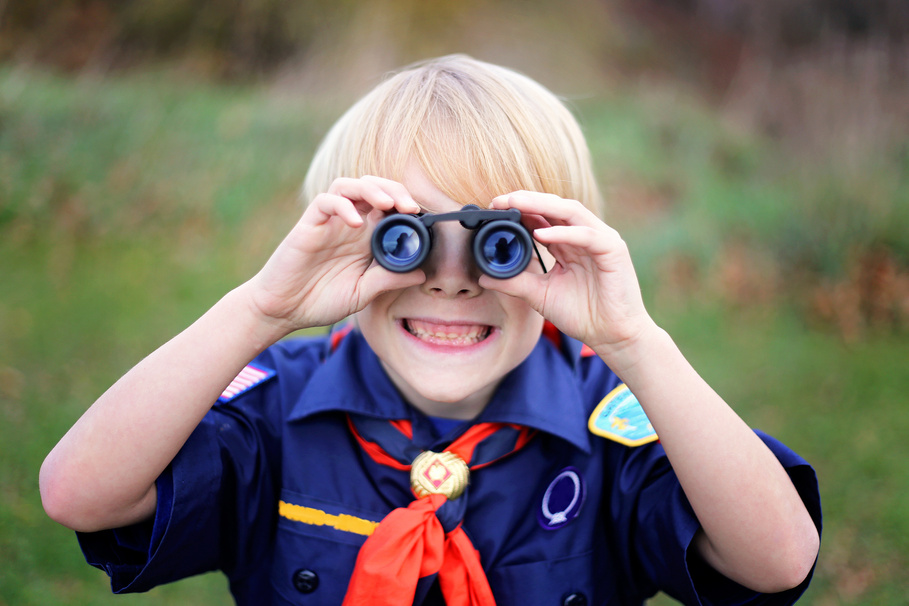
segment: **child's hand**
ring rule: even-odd
[[[420,270],[401,275],[388,272],[373,262],[369,241],[376,225],[387,212],[417,213],[421,210],[401,183],[366,175],[360,179],[344,178],[335,180],[326,192],[314,198],[299,221],[262,269],[249,283],[253,305],[267,320],[287,325],[288,332],[299,328],[327,325],[340,320],[361,309],[380,293],[417,284],[426,279]]]
[[[497,209],[516,208],[522,212],[524,224],[533,230],[534,239],[544,245],[556,262],[546,275],[527,271],[509,280],[496,280],[485,276],[480,280],[483,287],[520,297],[563,332],[587,344],[602,356],[612,358],[621,354],[655,326],[644,307],[638,282],[627,246],[616,231],[604,223],[579,202],[549,194],[521,191],[497,197],[492,202],[492,207]]]

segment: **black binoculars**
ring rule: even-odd
[[[399,273],[409,272],[419,267],[428,257],[432,244],[432,225],[442,221],[459,221],[463,228],[474,231],[471,242],[474,260],[481,271],[494,278],[504,279],[513,277],[524,271],[530,260],[532,250],[536,250],[529,232],[521,223],[521,213],[516,209],[501,210],[483,209],[471,204],[455,212],[436,214],[397,214],[386,217],[379,223],[372,236],[372,253],[378,263],[388,270]]]

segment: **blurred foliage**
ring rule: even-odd
[[[38,60],[71,69],[79,69],[96,62],[126,65],[141,61],[172,59],[191,53],[213,73],[236,76],[270,70],[295,54],[303,52],[322,31],[333,27],[347,19],[353,3],[348,0],[309,0],[305,2],[284,2],[277,0],[230,1],[226,0],[150,0],[123,2],[108,0],[35,0],[6,3],[2,17],[5,43],[0,46],[0,57],[26,53]]]
[[[784,0],[612,0],[560,2],[553,12],[541,0],[500,0],[490,3],[467,0],[456,3],[429,3],[412,0],[377,0],[369,3],[352,0],[308,0],[290,3],[277,0],[58,0],[32,0],[0,3],[0,58],[34,59],[76,70],[99,63],[106,65],[134,65],[136,60],[158,60],[193,55],[217,74],[237,76],[272,71],[290,58],[325,49],[325,38],[343,38],[346,29],[356,28],[365,15],[373,26],[385,27],[384,21],[396,21],[395,37],[384,41],[385,46],[411,48],[469,23],[476,30],[485,3],[507,11],[565,17],[580,8],[595,13],[599,4],[612,14],[632,14],[663,34],[687,38],[689,50],[677,56],[688,62],[697,59],[695,52],[724,33],[756,43],[766,51],[783,52],[816,44],[832,35],[854,38],[877,37],[900,42],[909,36],[909,6],[902,0],[811,0],[795,3]],[[591,36],[579,43],[594,45]],[[701,36],[690,36],[696,29]]]
[[[696,98],[664,84],[649,82],[606,98],[606,105],[581,105],[590,144],[607,188],[608,218],[617,224],[631,245],[646,287],[658,298],[673,300],[720,300],[735,307],[771,302],[794,305],[812,325],[830,327],[848,340],[860,339],[867,330],[904,332],[909,326],[909,163],[899,145],[888,146],[883,137],[851,166],[837,159],[835,145],[826,157],[819,151],[808,157],[780,142],[739,129],[734,121],[720,120]]]
[[[318,109],[308,110],[303,103],[275,100],[263,108],[248,87],[211,88],[186,80],[161,87],[161,74],[149,72],[133,78],[127,86],[108,86],[91,77],[75,82],[32,71],[9,68],[0,71],[4,84],[0,99],[0,225],[13,240],[29,240],[49,227],[74,238],[86,239],[140,229],[150,234],[188,225],[195,228],[218,220],[236,224],[250,214],[249,195],[272,197],[276,191],[291,191],[301,179],[315,145]]]

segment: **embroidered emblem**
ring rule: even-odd
[[[442,494],[452,501],[463,494],[469,481],[469,469],[466,463],[456,454],[449,452],[436,453],[432,451],[425,451],[415,458],[411,466],[411,486],[414,493],[418,498],[433,494]]]
[[[220,402],[228,402],[247,391],[273,377],[277,374],[275,370],[270,369],[263,366],[249,364],[233,379],[228,387],[224,390],[219,398]]]
[[[621,384],[609,393],[597,406],[589,419],[588,428],[594,434],[620,443],[629,446],[637,446],[658,440],[657,434],[637,399],[625,384]]]
[[[544,494],[537,515],[540,526],[546,530],[553,530],[563,527],[578,515],[586,495],[586,487],[577,469],[570,467],[563,470],[551,481]]]

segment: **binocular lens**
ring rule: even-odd
[[[408,226],[397,225],[390,228],[383,235],[381,244],[385,259],[396,265],[406,265],[412,261],[418,254],[420,246],[419,238],[414,230]]]
[[[495,278],[504,279],[516,276],[526,268],[531,257],[532,244],[526,231],[518,225],[505,222],[492,222],[480,229],[474,240],[474,256],[478,265],[483,272]]]
[[[391,271],[403,273],[414,270],[422,264],[428,255],[431,239],[428,229],[415,217],[407,215],[398,215],[384,219],[373,235],[372,246],[374,256],[381,265]]]

